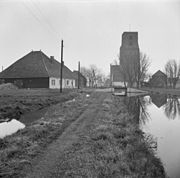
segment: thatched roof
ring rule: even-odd
[[[32,51],[20,59],[15,62],[2,72],[0,74],[0,79],[11,78],[28,78],[55,77],[59,78],[60,76],[60,64],[58,61],[51,57],[50,58],[41,51]],[[68,79],[74,79],[72,71],[69,69],[64,65],[63,70],[63,78]]]

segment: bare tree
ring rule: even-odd
[[[114,59],[112,63],[110,64],[115,65],[119,65],[119,63],[117,59]]]
[[[180,116],[180,103],[178,99],[178,97],[174,96],[172,96],[168,98],[167,102],[164,106],[164,111],[166,115],[169,119],[175,119],[179,114]]]
[[[137,63],[133,66],[135,66],[134,72],[135,70],[135,78],[137,85],[137,87],[139,87],[141,82],[145,81],[144,80],[148,78],[149,74],[148,75],[148,70],[150,66],[150,62],[149,58],[145,53],[141,52],[140,53],[140,60],[139,64]]]
[[[88,82],[89,88],[91,86],[92,74],[90,69],[85,67],[81,67],[81,72],[86,78]]]
[[[140,55],[139,62],[137,61],[132,61],[132,60],[127,58],[126,61],[130,61],[128,62],[123,63],[120,70],[122,75],[124,79],[124,81],[128,81],[129,86],[132,87],[135,82],[138,89],[140,85],[140,82],[144,81],[148,76],[148,71],[150,64],[150,62],[148,56],[144,53],[140,52]]]
[[[83,67],[81,67],[81,73],[87,78],[89,82],[89,86],[92,87],[96,87],[98,82],[104,82],[105,78],[105,75],[101,72],[102,71],[95,66],[97,65],[90,65],[90,66],[89,68]]]
[[[165,65],[165,72],[167,76],[168,80],[169,85],[170,83],[170,87],[175,88],[178,80],[179,80],[180,74],[180,65],[178,64],[177,64],[176,60],[169,60]]]

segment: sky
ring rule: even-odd
[[[117,57],[121,43],[122,33],[126,31],[137,31],[138,35],[139,49],[149,57],[151,64],[149,71],[152,74],[158,70],[163,70],[165,65],[168,60],[173,59],[180,61],[180,0],[160,0],[158,1],[152,0],[78,0],[0,0],[0,67],[6,68],[17,60],[33,50],[40,50],[49,56],[53,56],[60,62],[61,39],[64,43],[64,63],[72,70],[77,70],[79,60],[82,66],[88,67],[92,64],[96,65],[104,73],[108,75],[110,71],[110,65]]]

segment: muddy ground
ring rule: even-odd
[[[91,92],[88,96],[85,92],[77,94],[79,95],[73,100],[58,104],[52,107],[45,116],[33,124],[13,135],[0,140],[0,177],[35,177],[39,178],[60,177],[86,177],[91,178],[102,177],[113,178],[117,177],[136,178],[144,178],[165,177],[165,172],[160,160],[154,156],[155,151],[152,149],[152,145],[146,140],[146,136],[139,128],[139,123],[128,110],[128,105],[123,98],[117,98],[110,93],[98,92]]]

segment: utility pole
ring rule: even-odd
[[[78,89],[80,89],[80,62],[78,62]]]
[[[61,40],[61,61],[60,74],[60,93],[62,93],[62,82],[63,68],[64,63],[63,58],[63,40]]]

